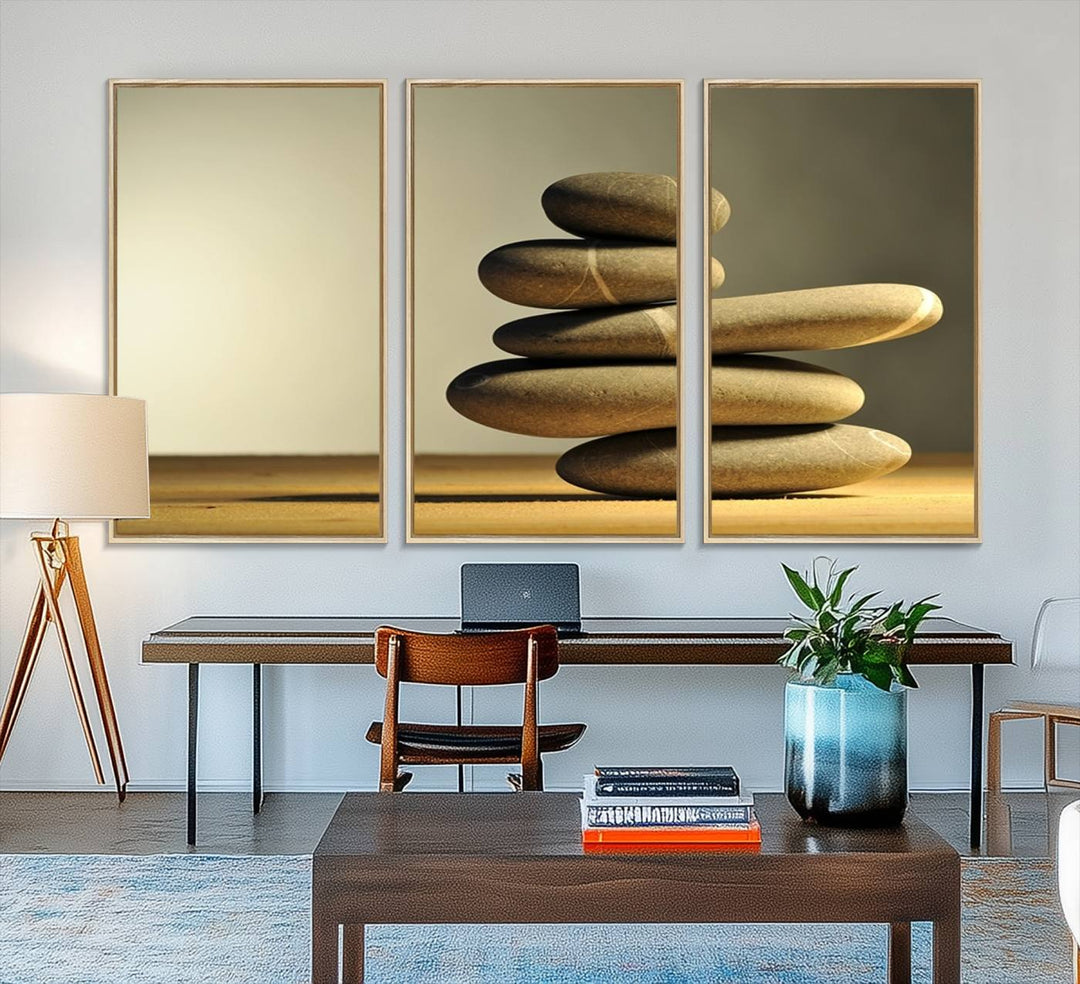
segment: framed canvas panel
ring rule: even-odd
[[[680,499],[680,263],[682,82],[664,80],[455,81],[429,80],[408,82],[409,541],[582,540],[679,541],[683,535]]]
[[[705,539],[978,541],[978,359],[979,83],[975,81],[706,81],[705,86],[705,193],[723,198],[723,227],[705,215],[705,257],[721,260],[728,274],[719,290],[705,288]]]
[[[385,134],[385,82],[364,80],[115,80],[110,83],[110,364],[112,392],[147,400],[151,518],[114,521],[111,536],[118,540],[384,540]]]

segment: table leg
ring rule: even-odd
[[[459,684],[456,688],[456,723],[458,728],[461,728],[463,724],[463,692],[462,688]],[[464,792],[464,764],[459,762],[457,765],[457,773],[458,793]]]
[[[262,779],[262,664],[254,663],[253,668],[253,781],[252,789],[253,799],[253,814],[259,814],[263,802]]]
[[[983,723],[983,702],[984,664],[974,662],[971,667],[972,680],[971,693],[971,766],[970,799],[970,844],[973,849],[981,845],[983,797],[982,755]]]
[[[910,923],[889,923],[888,952],[888,984],[911,984],[911,934]]]
[[[364,928],[363,924],[346,924],[343,928],[342,953],[342,978],[343,984],[363,984],[365,951]]]
[[[933,984],[960,984],[961,976],[960,914],[958,908],[953,916],[933,922],[933,971],[932,978]]]
[[[311,974],[312,984],[339,984],[338,962],[339,926],[336,922],[328,921],[318,909],[313,908],[312,919],[312,937]]]
[[[188,678],[188,750],[187,777],[187,842],[190,847],[196,844],[196,783],[199,669],[199,663],[190,663]]]

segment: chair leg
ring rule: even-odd
[[[997,712],[991,712],[988,719],[987,740],[987,791],[1001,790],[1001,715]]]
[[[1044,719],[1045,723],[1044,754],[1044,791],[1048,792],[1056,774],[1056,722],[1053,716],[1047,714]]]
[[[388,779],[384,779],[380,780],[379,792],[398,792],[403,790],[413,778],[413,774],[409,772],[399,772],[395,777]]]
[[[1057,772],[1056,743],[1056,734],[1055,736],[1055,756],[1051,763],[1051,770],[1048,781],[1048,786],[1070,789],[1080,789],[1080,778],[1072,779],[1060,776]],[[1050,727],[1055,728],[1059,725],[1069,725],[1080,728],[1080,718],[1068,717],[1052,717]]]
[[[535,763],[522,761],[521,788],[523,790],[535,791],[542,790],[543,785],[542,778],[542,769],[539,755],[537,755]]]

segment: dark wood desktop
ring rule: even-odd
[[[195,616],[153,633],[142,645],[142,662],[189,664],[188,803],[188,843],[195,844],[199,666],[203,663],[253,664],[253,809],[258,812],[262,799],[262,735],[261,668],[264,664],[373,664],[375,628],[382,623],[419,631],[452,632],[460,625],[457,617],[211,617]],[[787,618],[609,618],[583,618],[581,634],[561,639],[559,657],[561,665],[771,665],[787,647],[782,635]],[[992,632],[943,618],[932,618],[924,622],[908,657],[912,665],[969,665],[971,669],[971,844],[976,847],[981,841],[983,691],[983,671],[986,664],[1010,664],[1013,660],[1013,644]]]
[[[754,799],[762,830],[761,850],[584,851],[581,838],[579,798],[576,794],[527,792],[515,794],[391,793],[347,793],[314,853],[312,871],[312,984],[338,984],[339,948],[345,984],[360,984],[364,974],[364,924],[529,923],[875,922],[889,924],[889,984],[910,984],[910,922],[933,922],[933,981],[937,984],[960,984],[960,862],[957,852],[917,818],[910,817],[899,827],[877,830],[848,830],[805,825],[780,794],[761,794]]]

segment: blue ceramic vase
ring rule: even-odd
[[[804,819],[835,826],[886,826],[900,823],[907,808],[907,689],[894,683],[890,692],[883,691],[858,674],[840,674],[832,686],[821,686],[802,680],[789,681],[785,693],[785,784],[789,802]]]

